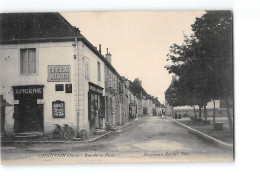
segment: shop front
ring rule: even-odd
[[[14,131],[15,133],[34,132],[43,132],[44,130],[43,125],[44,127],[44,119],[43,121],[44,116],[43,111],[44,113],[43,94],[43,85],[27,85],[25,86],[13,86],[14,102]]]
[[[143,115],[146,116],[147,114],[147,107],[143,107]]]
[[[136,110],[137,108],[135,104],[131,104],[130,102],[129,107],[129,115],[130,119],[134,119],[136,116]]]
[[[91,131],[95,129],[100,129],[104,128],[105,119],[105,105],[103,93],[103,88],[90,82],[89,83],[89,87],[88,100],[89,116],[88,114],[89,126]]]

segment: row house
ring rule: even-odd
[[[150,96],[147,93],[143,88],[142,85],[142,81],[137,78],[133,81],[133,88],[135,92],[137,99],[137,116],[140,117],[146,116],[149,115],[148,112],[149,107],[148,106],[148,101]]]
[[[137,116],[138,102],[139,102],[136,96],[136,94],[134,90],[134,86],[132,82],[124,77],[123,78],[125,83],[128,90],[128,106],[129,110],[128,117],[129,115],[129,120],[132,120],[136,118],[137,117],[139,116]]]
[[[78,130],[84,129],[89,133],[98,128],[105,128],[105,78],[105,67],[110,64],[105,58],[80,32],[77,28],[73,26],[62,16],[58,13],[11,13],[7,14],[0,14],[0,81],[0,94],[2,98],[12,106],[4,107],[5,113],[4,117],[5,121],[4,128],[7,133],[26,133],[30,132],[43,133],[50,133],[54,128],[53,124],[67,124]],[[113,84],[117,87],[119,81]],[[120,94],[115,91],[115,95]]]
[[[151,116],[162,115],[163,111],[164,113],[164,108],[162,104],[154,97],[148,94],[147,93],[143,88],[142,85],[142,81],[137,78],[133,81],[133,82],[125,78],[124,79],[125,83],[128,89],[128,94],[129,114],[129,118],[132,119],[145,116]]]
[[[154,106],[152,99],[151,100],[151,95],[149,95],[149,97],[147,101],[148,103],[148,108],[147,112],[148,110],[148,115],[151,116],[153,115],[153,104]]]
[[[107,61],[107,64],[105,64],[105,109],[106,125],[106,129],[113,128],[117,126],[122,125],[127,122],[129,121],[128,106],[128,89],[124,81],[124,78],[119,75],[119,74],[112,65],[111,62],[111,55],[108,51],[108,48],[105,57]]]
[[[160,116],[165,114],[165,106],[159,102],[158,97],[155,97],[151,96],[151,100],[153,101],[153,115],[156,116]]]

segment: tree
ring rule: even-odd
[[[179,76],[179,79],[175,86],[176,88],[176,96],[178,100],[176,105],[178,106],[191,105],[189,106],[199,105],[199,118],[201,118],[201,108],[207,104],[210,99],[208,95],[209,84],[207,79],[205,79],[207,69],[204,61],[199,58],[201,52],[199,47],[198,42],[194,35],[188,36],[184,35],[184,43],[181,45],[173,44],[170,48],[170,53],[166,56],[168,56],[168,60],[172,60],[173,64],[174,65],[166,66],[166,68],[170,73],[174,73]]]
[[[203,53],[203,58],[207,60],[208,66],[212,71],[211,75],[212,79],[211,84],[213,85],[210,91],[211,99],[224,99],[226,103],[230,131],[233,131],[233,125],[231,116],[228,104],[230,99],[233,99],[233,41],[232,32],[233,28],[232,19],[232,13],[229,11],[207,11],[201,18],[197,18],[195,23],[191,26],[195,37],[198,41],[200,45],[201,50]]]
[[[181,45],[173,44],[170,48],[167,60],[171,60],[174,65],[165,66],[169,73],[174,73],[179,76],[179,84],[184,85],[189,92],[187,96],[192,100],[192,104],[199,106],[201,115],[201,108],[206,107],[207,101],[219,99],[225,99],[227,105],[229,99],[233,97],[233,78],[232,31],[232,15],[230,11],[208,11],[201,17],[196,19],[195,23],[192,26],[193,35],[188,36],[184,35],[184,43]],[[229,109],[227,109],[228,118],[230,130],[232,131],[233,125]],[[176,91],[181,94],[188,92],[186,91]],[[189,104],[186,101],[185,104]]]

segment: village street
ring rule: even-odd
[[[134,121],[132,125],[122,129],[104,139],[99,140],[95,142],[85,143],[61,144],[40,144],[26,145],[4,146],[2,149],[2,163],[11,163],[13,159],[18,164],[20,159],[22,164],[27,161],[30,162],[35,159],[35,163],[49,162],[55,161],[59,163],[67,163],[73,160],[80,163],[85,162],[93,163],[100,162],[98,163],[116,162],[119,158],[125,161],[134,162],[133,158],[140,157],[141,161],[153,161],[154,159],[159,162],[161,158],[165,161],[197,161],[199,160],[204,161],[206,157],[208,161],[217,161],[223,159],[227,161],[232,160],[232,150],[224,149],[197,137],[181,127],[180,127],[173,123],[173,120],[169,118],[165,119],[158,117],[143,117]]]

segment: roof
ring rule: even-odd
[[[134,96],[136,96],[136,92],[132,81],[128,80],[129,82],[129,91],[131,91],[132,92]]]
[[[151,97],[152,102],[156,105],[161,106],[159,107],[163,107],[163,106],[159,101],[157,98]]]
[[[19,43],[25,40],[38,39],[64,38],[73,37],[79,36],[78,37],[82,36],[77,28],[72,26],[69,22],[58,13],[4,13],[0,15],[0,40],[1,44]]]
[[[119,75],[121,80],[120,74],[116,70],[97,49],[81,34],[79,29],[71,25],[61,14],[57,13],[2,13],[0,16],[0,44],[16,44],[27,43],[50,42],[75,41],[75,37],[79,41],[81,41],[105,63],[108,68],[112,70],[115,74]]]
[[[136,96],[140,98],[140,92],[142,92],[147,98],[151,97],[149,95],[143,88],[138,81],[133,81],[135,82],[130,82],[130,86],[129,86],[135,94]]]

